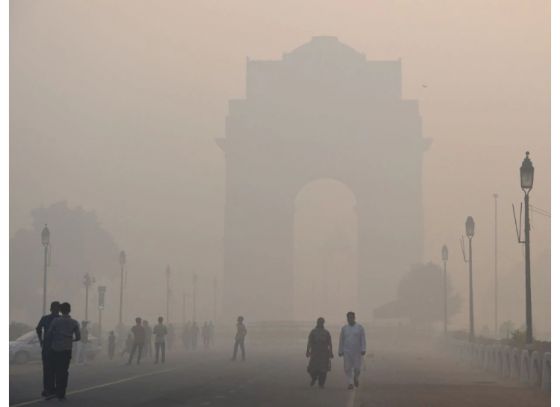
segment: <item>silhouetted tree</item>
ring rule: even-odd
[[[100,224],[94,212],[85,210],[80,207],[69,208],[65,201],[46,207],[37,208],[31,212],[32,222],[32,229],[20,229],[10,238],[10,320],[35,324],[41,314],[43,276],[43,249],[40,238],[40,232],[46,222],[51,232],[51,245],[50,266],[48,270],[47,301],[59,300],[72,302],[72,313],[78,319],[83,318],[84,298],[82,281],[85,273],[96,276],[97,281],[104,279],[108,282],[117,281],[119,272],[118,259],[119,248],[112,237]],[[108,289],[106,303],[110,307],[112,297],[117,295],[117,290]],[[91,295],[92,306],[97,299],[95,295]]]
[[[413,265],[410,271],[405,275],[399,283],[396,300],[383,306],[375,310],[375,316],[382,318],[408,318],[412,324],[419,325],[424,325],[443,320],[443,271],[441,267],[432,263]],[[448,322],[453,315],[457,314],[460,308],[460,298],[457,294],[453,294],[452,285],[448,274],[447,284],[448,294]]]

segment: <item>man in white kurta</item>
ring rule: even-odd
[[[366,341],[364,328],[359,324],[355,322],[355,312],[347,312],[347,318],[348,324],[341,329],[338,355],[344,358],[344,368],[348,384],[348,389],[352,389],[359,386],[359,377],[362,361],[362,359],[366,352]]]

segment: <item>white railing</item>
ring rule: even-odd
[[[497,344],[483,344],[471,343],[463,340],[449,339],[445,342],[449,351],[468,365],[492,372],[501,377],[508,379],[515,380],[533,387],[538,387],[545,391],[550,391],[551,383],[551,353],[534,350],[530,352],[528,349],[521,350],[515,347]]]

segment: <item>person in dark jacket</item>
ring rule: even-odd
[[[309,362],[307,370],[311,377],[311,381],[310,385],[313,386],[318,379],[320,389],[324,387],[328,372],[331,368],[331,359],[334,357],[332,349],[332,342],[330,332],[324,328],[325,318],[319,317],[316,326],[309,334],[307,346],[306,355],[309,359]]]
[[[43,390],[41,394],[45,397],[50,394],[54,394],[55,388],[55,375],[54,366],[51,355],[50,356],[51,350],[50,341],[47,341],[45,337],[50,325],[54,319],[59,317],[60,303],[57,301],[53,301],[50,306],[50,314],[43,316],[40,320],[36,328],[36,332],[40,343],[43,369]]]

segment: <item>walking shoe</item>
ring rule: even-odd
[[[316,378],[312,378],[311,383],[310,381],[310,386],[312,387],[314,386],[316,382]]]
[[[353,390],[354,388],[355,387],[351,384],[348,385],[348,390]]]

